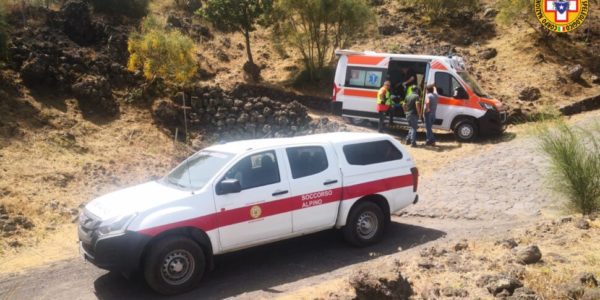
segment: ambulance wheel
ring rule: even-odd
[[[361,202],[351,209],[346,224],[342,229],[345,239],[350,243],[356,246],[362,247],[374,244],[380,241],[383,235],[385,224],[385,218],[381,209],[376,203],[366,201],[368,202]]]
[[[154,291],[164,295],[174,295],[188,291],[196,287],[199,283],[204,273],[206,264],[204,253],[199,245],[186,237],[175,236],[164,238],[153,245],[145,259],[144,264],[144,276],[147,283]]]
[[[465,142],[469,142],[474,140],[478,133],[478,129],[476,124],[472,120],[467,119],[463,120],[462,120],[455,126],[454,131],[455,136],[461,141]]]

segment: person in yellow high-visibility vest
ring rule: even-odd
[[[383,85],[380,89],[377,94],[377,110],[379,114],[379,132],[383,132],[384,126],[385,115],[393,104],[390,91],[391,83],[389,80],[386,80]]]

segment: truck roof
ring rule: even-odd
[[[284,146],[288,146],[314,143],[317,144],[329,143],[333,144],[357,141],[366,141],[384,138],[388,138],[388,135],[375,133],[338,132],[334,133],[319,134],[295,137],[287,138],[281,138],[259,139],[238,141],[215,145],[205,148],[208,150],[231,153],[238,154],[258,149],[265,149]]]

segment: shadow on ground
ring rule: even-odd
[[[235,296],[246,292],[259,291],[276,294],[283,292],[276,289],[277,286],[335,270],[344,267],[401,251],[433,241],[445,236],[445,232],[423,227],[392,222],[389,227],[385,237],[381,243],[367,248],[353,248],[343,241],[339,232],[332,230],[220,256],[216,261],[216,269],[209,273],[198,289],[173,299],[220,299]],[[129,298],[160,299],[161,297],[151,292],[140,277],[130,280],[126,280],[118,274],[108,273],[96,279],[94,283],[96,295],[99,299],[118,299]]]

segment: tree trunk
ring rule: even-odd
[[[248,61],[250,64],[254,65],[254,63],[251,49],[250,44],[250,32],[248,31],[244,31],[245,42],[246,44],[246,49]]]

